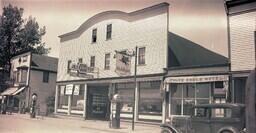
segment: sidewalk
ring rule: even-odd
[[[30,118],[29,114],[18,114],[14,113],[13,115],[7,115],[3,117],[11,117],[15,119],[21,119],[32,122],[34,123],[43,127],[44,126],[48,128],[49,129],[47,133],[50,131],[63,130],[64,133],[71,131],[75,133],[81,132],[85,132],[92,133],[90,132],[107,133],[159,133],[161,128],[157,125],[152,125],[139,123],[135,123],[135,129],[133,132],[131,128],[132,127],[132,123],[128,122],[121,122],[120,125],[121,129],[113,129],[109,128],[109,123],[108,121],[94,120],[83,120],[78,118],[62,117],[53,118],[51,117],[45,117],[37,116],[37,118],[33,119]],[[55,127],[62,127],[61,129]]]

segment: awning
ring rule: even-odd
[[[4,95],[11,95],[18,90],[18,87],[11,87],[5,90],[5,91],[1,93],[2,97]]]
[[[17,91],[12,94],[12,95],[16,95],[25,89],[25,87],[21,87],[21,88],[17,90]]]
[[[228,81],[229,77],[228,75],[213,75],[209,76],[190,76],[174,77],[169,77],[165,79],[165,83],[195,83],[208,82],[223,81]]]

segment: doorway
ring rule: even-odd
[[[108,96],[108,86],[90,86],[88,87],[87,104],[88,106],[87,110],[88,114],[87,115],[89,119],[94,119],[107,120],[109,119],[110,105],[110,104]]]

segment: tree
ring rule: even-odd
[[[17,54],[22,52],[29,51],[39,54],[46,54],[49,52],[50,48],[45,48],[45,44],[42,41],[42,37],[45,33],[45,27],[41,28],[39,26],[35,18],[31,17],[27,19],[23,19],[22,17],[24,9],[22,8],[15,7],[11,5],[7,5],[9,6],[3,8],[3,11],[1,16],[0,17],[0,67],[3,67],[6,71],[10,71],[11,62],[10,62],[12,57]]]

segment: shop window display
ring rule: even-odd
[[[59,98],[58,99],[58,108],[61,109],[68,109],[68,95],[65,95],[65,86],[59,86],[58,92],[59,96],[58,94]]]
[[[139,85],[140,94],[139,105],[139,114],[156,114],[161,115],[162,109],[162,101],[160,91],[160,81],[155,81],[151,82],[140,82]]]
[[[72,97],[71,108],[73,110],[81,110],[82,112],[84,105],[84,85],[74,85]]]

